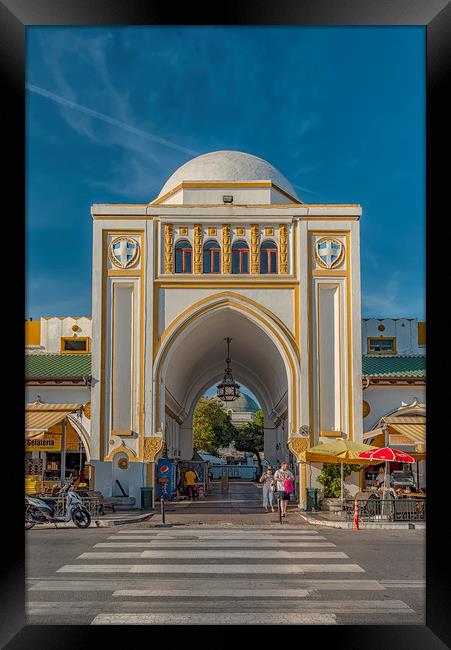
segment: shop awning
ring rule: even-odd
[[[389,416],[384,418],[389,434],[388,445],[397,448],[404,446],[415,447],[415,452],[411,449],[407,452],[419,460],[424,460],[426,453],[426,416]],[[385,446],[385,436],[384,429],[381,427],[363,434],[363,441],[378,447]]]
[[[390,434],[400,435],[407,439],[407,444],[423,444],[426,440],[426,418],[423,416],[413,416],[395,417],[391,417],[385,418]]]
[[[25,410],[25,428],[26,438],[31,434],[33,438],[35,434],[48,432],[50,428],[54,427],[59,424],[69,415],[82,408],[82,404],[50,404],[35,403],[31,404],[27,404]]]

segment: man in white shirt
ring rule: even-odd
[[[288,470],[288,463],[282,461],[281,468],[276,471],[274,477],[276,481],[277,494],[279,495],[282,517],[286,517],[287,506],[290,499],[290,495],[294,490],[294,476],[291,471]],[[291,490],[289,491],[286,489],[290,484],[291,481]]]

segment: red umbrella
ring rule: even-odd
[[[398,462],[413,463],[417,461],[414,458],[408,454],[399,450],[388,447],[376,448],[372,450],[360,453],[359,457],[368,459],[381,460],[385,460],[384,492],[384,494],[387,488],[386,484],[387,474],[387,462]]]
[[[361,452],[358,457],[369,459],[379,460],[383,460],[391,462],[398,462],[413,463],[417,461],[414,458],[408,454],[402,451],[388,447],[382,448],[376,448],[370,451]]]

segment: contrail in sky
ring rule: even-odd
[[[134,127],[126,123],[76,103],[37,86],[27,83],[26,88],[31,91],[65,106],[73,109],[90,116],[101,120],[107,123],[120,128],[134,134],[148,139],[156,143],[163,145],[192,156],[196,156],[200,153],[154,135],[150,133]]]

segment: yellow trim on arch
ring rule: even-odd
[[[104,461],[112,461],[117,454],[122,452],[126,454],[131,462],[135,462],[141,459],[132,451],[132,450],[128,448],[122,442],[122,445],[113,449],[104,459]]]
[[[289,339],[295,350],[298,361],[300,357],[298,344],[298,340],[296,336],[296,319],[295,322],[295,336],[287,327],[276,315],[264,306],[249,298],[241,294],[230,291],[224,291],[201,299],[197,301],[174,318],[155,343],[153,359],[155,359],[162,345],[171,333],[180,322],[190,314],[206,303],[210,303],[220,298],[226,298],[237,299],[247,303],[252,306],[262,311],[280,327]],[[297,298],[293,295],[293,302]]]
[[[264,319],[259,313],[248,307],[236,301],[237,295],[232,293],[233,300],[226,296],[220,296],[225,298],[219,303],[207,305],[199,311],[195,311],[207,301],[210,302],[220,294],[200,300],[183,313],[188,316],[184,321],[180,323],[182,315],[174,319],[170,332],[166,330],[167,334],[165,338],[168,342],[157,364],[156,381],[156,421],[160,422],[160,376],[162,365],[173,343],[183,330],[195,320],[210,312],[221,308],[225,306],[232,306],[254,317],[270,330],[282,347],[284,351],[290,367],[291,375],[292,396],[291,403],[291,427],[294,432],[298,427],[297,399],[298,393],[298,378],[292,352],[286,344],[282,337],[272,323]],[[296,343],[291,333],[283,325],[284,333],[287,335],[297,357],[299,359],[299,354]],[[252,303],[260,309],[271,314],[267,309],[245,297],[245,300]],[[176,330],[175,327],[179,322],[180,325]],[[230,292],[223,292],[227,294]]]

